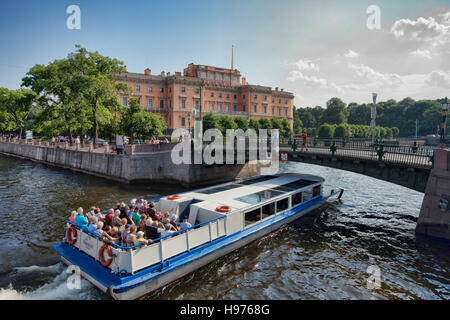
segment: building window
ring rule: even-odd
[[[185,109],[186,107],[186,99],[181,99],[181,109]]]
[[[141,104],[141,97],[138,97],[137,99],[137,103],[140,104]]]
[[[128,104],[127,97],[125,96],[123,96],[122,101],[123,106],[126,106],[127,108]]]
[[[254,113],[257,113],[257,104],[254,104],[253,108],[254,106],[253,110],[254,108]]]
[[[285,103],[286,104],[288,104],[288,100],[286,98]]]
[[[186,88],[185,87],[181,87],[181,92],[184,92],[182,93],[186,92]]]
[[[221,111],[222,109],[222,103],[218,103],[218,110]]]
[[[186,118],[185,117],[181,117],[181,126],[184,127],[185,127],[186,123],[184,122],[186,122]]]
[[[229,99],[230,98],[230,94],[228,93],[227,92],[226,98]]]
[[[267,111],[267,105],[263,105],[263,113],[265,113],[266,115]]]
[[[287,118],[288,114],[288,110],[289,109],[285,108],[285,115]]]
[[[278,103],[281,104],[281,99],[278,99]]]
[[[272,99],[272,103],[274,103],[275,99],[273,97]]]
[[[233,111],[236,112],[237,110],[237,104],[233,104]]]
[[[226,105],[226,111],[229,111],[229,107],[230,105],[228,102]]]
[[[281,108],[278,108],[278,115],[281,116]]]
[[[148,88],[148,92],[153,92],[153,89],[150,85]]]
[[[245,95],[242,95],[242,98],[245,99]]]
[[[212,101],[210,104],[210,110],[214,110],[214,104]]]
[[[196,100],[195,99],[194,104],[195,109],[199,109],[199,102],[200,101]]]
[[[147,103],[147,107],[149,108],[153,108],[153,99],[152,98],[148,98]]]
[[[164,91],[164,87],[161,87],[160,90],[161,93],[165,92]]]
[[[210,93],[210,97],[214,97],[214,92],[211,91]]]
[[[274,107],[272,107],[272,115],[274,115]]]
[[[220,98],[222,98],[222,93],[220,91],[218,94],[219,99]]]
[[[135,91],[140,91],[141,89],[141,88],[140,84],[136,84],[135,89]]]
[[[160,100],[160,108],[163,109],[164,107],[164,100]]]
[[[267,95],[264,95],[264,100],[267,100]]]
[[[237,95],[235,93],[234,98],[235,99],[237,99]]]
[[[257,99],[258,95],[256,94],[254,94],[254,99]]]

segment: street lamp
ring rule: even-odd
[[[441,102],[442,116],[442,121],[440,131],[440,139],[441,147],[444,148],[445,148],[446,144],[446,119],[448,114],[449,106],[448,100],[446,96]]]
[[[372,144],[374,143],[375,139],[375,129],[376,125],[375,121],[376,117],[376,105],[377,93],[372,93],[373,100],[373,104],[371,108],[371,122],[372,140]]]

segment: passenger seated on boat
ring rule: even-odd
[[[129,207],[123,203],[121,203],[125,206],[121,206],[120,210],[120,214],[119,216],[122,220],[123,218],[127,219],[127,223],[131,225],[132,223],[131,217],[130,219],[128,212],[129,214]]]
[[[94,213],[95,217],[99,220],[97,221],[104,221],[105,217],[103,213],[102,215],[100,208],[96,208],[94,209]]]
[[[135,207],[134,208],[132,212],[131,218],[133,223],[134,223],[134,225],[138,226],[140,225],[141,215],[139,214],[139,210],[137,206]]]
[[[152,201],[149,205],[149,208],[147,210],[147,215],[153,219],[151,220],[159,220],[161,218],[160,215],[161,214],[158,214],[154,208],[155,205]]]
[[[122,243],[126,245],[128,234],[129,236],[131,225],[129,224],[128,223],[125,227],[124,231],[122,233]]]
[[[158,221],[154,220],[156,221],[153,221],[151,226],[146,226],[147,239],[148,238],[154,240],[161,237],[161,235],[160,234],[163,229],[160,227]]]
[[[122,225],[122,219],[118,216],[120,216],[120,211],[116,209],[113,216],[112,225],[110,226],[120,228]],[[125,220],[126,222],[126,219]]]
[[[103,234],[102,232],[102,237],[103,237],[105,241],[109,242],[116,243],[118,242],[120,238],[120,234],[117,227],[114,227],[106,226],[104,232]],[[106,236],[107,235],[109,236]]]
[[[186,215],[183,219],[183,221],[180,225],[180,229],[182,230],[192,227],[192,225],[188,222],[188,218]]]
[[[169,223],[174,227],[177,232],[178,230],[179,232],[180,228],[177,224],[176,222],[177,216],[175,214],[171,214],[173,215],[170,215],[170,219]]]
[[[161,232],[161,237],[163,237],[167,235],[170,235],[176,232],[176,231],[173,226],[169,223],[166,223],[164,227]]]
[[[140,221],[138,231],[141,231],[145,233],[145,226],[147,218],[148,217],[144,214],[141,214],[140,219]]]
[[[134,244],[134,240],[136,236],[137,228],[135,225],[131,225],[133,226],[130,226],[130,231],[127,236],[126,239],[126,246],[133,246]]]
[[[162,214],[161,221],[162,222],[164,226],[170,222],[170,213],[168,212],[166,212]]]
[[[91,222],[88,227],[88,231],[91,232],[95,232],[97,230],[97,226],[98,220],[96,217],[90,217]],[[102,226],[103,228],[103,223]]]
[[[82,208],[80,212],[79,210],[78,213],[75,219],[75,222],[78,227],[82,227],[87,228],[88,226],[88,222],[86,218],[83,213],[83,212]]]
[[[72,210],[71,215],[68,219],[70,222],[75,223],[75,220],[77,213],[78,215],[77,211],[73,211]]]
[[[106,215],[105,214],[104,223],[107,225],[111,226],[112,224],[112,222],[114,211],[113,209],[109,209]]]
[[[136,237],[134,241],[134,245],[143,244],[145,244],[144,245],[153,243],[154,242],[150,239],[146,240],[144,237],[144,232],[142,231],[138,231],[136,235]]]

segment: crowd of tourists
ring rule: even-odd
[[[115,244],[126,247],[130,247],[138,245],[147,245],[160,238],[177,232],[192,227],[186,216],[181,223],[177,222],[178,218],[172,209],[165,212],[156,212],[154,202],[147,203],[144,199],[139,200],[133,199],[129,205],[123,203],[116,203],[115,207],[103,212],[98,207],[91,207],[90,211],[85,213],[82,207],[72,212],[68,220],[77,226],[99,236],[106,242]]]

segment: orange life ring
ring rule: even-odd
[[[75,227],[73,226],[71,226],[67,231],[67,241],[70,245],[74,245],[76,243],[77,239],[77,231]]]
[[[178,199],[181,197],[177,195],[172,195],[174,196],[170,196],[169,195],[168,200],[173,200]]]
[[[218,206],[216,209],[216,211],[223,212],[229,212],[231,211],[231,207],[223,205],[222,206]]]
[[[113,259],[112,258],[112,251],[110,246],[106,244],[105,244],[100,248],[99,253],[99,260],[102,265],[106,267],[108,267],[111,263]],[[108,256],[111,258],[106,261],[105,262],[104,256],[103,254],[105,249],[107,250]]]

